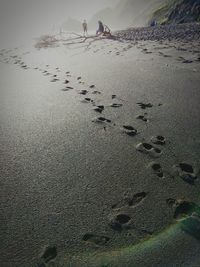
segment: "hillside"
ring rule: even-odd
[[[97,28],[98,20],[101,20],[105,24],[109,26],[112,30],[121,29],[132,26],[146,26],[151,18],[153,12],[162,5],[168,0],[121,0],[115,7],[111,8],[105,8],[97,12],[88,23],[89,30],[94,30]],[[81,22],[75,19],[69,18],[64,24],[63,22],[62,28],[67,31],[81,31],[82,29]]]
[[[94,30],[97,28],[98,20],[102,20],[104,24],[106,24],[113,30],[126,28],[132,26],[137,27],[146,26],[154,21],[161,25],[165,24],[178,23],[186,23],[196,21],[200,21],[200,0],[121,0],[115,7],[111,8],[106,8],[97,12],[92,18],[89,22],[89,30]],[[68,21],[63,24],[63,29],[70,31],[82,31],[81,22],[73,19],[68,19]]]
[[[107,24],[113,29],[118,29],[125,28],[131,26],[143,26],[147,25],[150,18],[154,10],[160,6],[162,4],[166,2],[166,0],[121,0],[118,5],[114,8],[112,9],[110,8],[102,10],[93,16],[93,17],[89,23],[89,28],[93,29],[97,27],[97,22],[98,20],[102,20],[105,24]]]
[[[157,21],[157,23],[163,25],[161,24],[182,23],[196,22],[200,21],[200,0],[169,0],[167,4],[163,6],[154,12],[151,21]]]

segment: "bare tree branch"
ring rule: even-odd
[[[55,46],[55,44],[61,43],[66,46],[81,44],[87,43],[86,42],[87,40],[91,40],[83,47],[86,47],[86,50],[89,49],[89,48],[93,42],[106,39],[111,39],[116,40],[116,37],[114,36],[107,37],[105,36],[98,36],[94,35],[88,36],[83,36],[79,34],[72,32],[68,34],[75,35],[76,37],[69,38],[65,38],[59,39],[55,38],[55,36],[50,36],[48,35],[40,37],[39,40],[35,46],[35,47],[40,48],[44,48],[48,47]]]

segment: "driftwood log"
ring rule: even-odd
[[[88,49],[92,43],[97,41],[105,39],[109,39],[116,40],[116,38],[114,35],[108,36],[98,35],[100,36],[95,35],[83,36],[79,34],[75,33],[72,32],[67,34],[71,36],[68,38],[64,38],[59,36],[53,35],[44,35],[39,38],[38,39],[36,44],[35,45],[36,48],[41,49],[41,48],[54,47],[60,43],[61,43],[66,46],[71,46],[80,44],[84,44],[85,45],[81,46],[82,48],[85,47],[85,49]],[[74,36],[76,37],[71,37]]]

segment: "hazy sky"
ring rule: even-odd
[[[65,21],[69,16],[81,20],[85,18],[90,19],[92,15],[101,9],[108,6],[113,6],[117,4],[120,0],[0,0],[0,45],[2,42],[12,42],[13,40],[22,39],[26,36],[28,37],[36,35],[52,29],[54,25],[58,25]]]

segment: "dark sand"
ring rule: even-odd
[[[137,41],[131,36],[127,41],[121,32],[120,40],[100,40],[90,43],[90,39],[83,43],[68,46],[65,42],[59,42],[56,47],[38,50],[34,48],[22,48],[0,51],[1,121],[1,257],[1,267],[28,267],[107,266],[147,267],[200,266],[200,184],[199,180],[200,150],[199,127],[200,109],[199,101],[200,97],[200,54],[199,35],[189,40],[163,37],[156,41]]]

